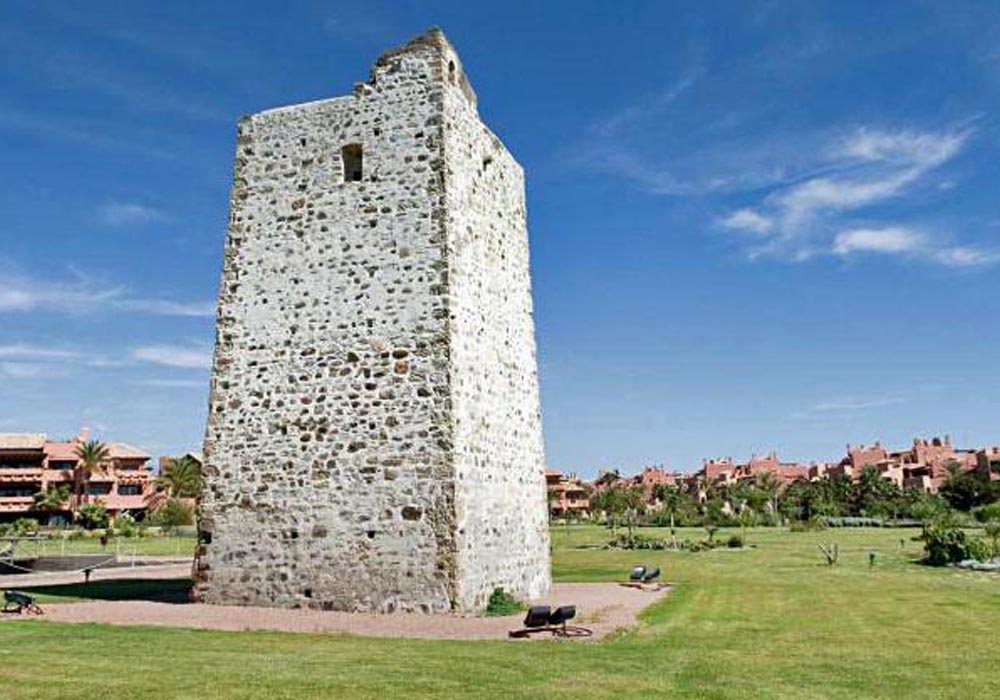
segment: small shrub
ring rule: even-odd
[[[177,499],[169,499],[165,504],[154,512],[150,517],[150,522],[154,525],[158,526],[166,530],[177,528],[183,526],[189,526],[194,524],[194,516],[193,509]]]
[[[978,538],[970,537],[960,528],[935,526],[926,529],[922,537],[925,543],[926,563],[933,566],[942,566],[971,559],[984,562],[990,558],[992,548],[984,541]]]
[[[731,549],[736,549],[743,548],[744,544],[744,540],[742,536],[736,534],[732,534],[726,542],[726,546]]]
[[[992,542],[992,546],[993,550],[992,555],[995,557],[1000,557],[1000,521],[990,521],[985,526],[985,532]]]
[[[667,548],[667,542],[664,540],[656,539],[646,536],[638,534],[629,535],[624,533],[616,536],[611,539],[605,547],[611,549],[636,550],[662,550]]]
[[[524,606],[511,594],[505,591],[501,586],[494,589],[490,596],[486,610],[486,616],[491,617],[499,617],[512,615],[522,610]]]
[[[970,559],[982,562],[989,561],[993,555],[993,548],[991,544],[980,538],[975,537],[971,537],[967,539],[965,555],[966,553],[966,559]]]
[[[38,534],[39,526],[36,520],[29,518],[19,518],[12,523],[11,533],[15,536],[29,536]]]
[[[108,527],[109,517],[106,508],[99,504],[86,504],[80,508],[77,517],[78,522],[86,529],[91,530]]]
[[[827,518],[824,516],[813,516],[811,519],[805,520],[792,521],[789,527],[789,532],[801,532],[822,531],[828,529]]]
[[[975,508],[972,512],[973,516],[978,523],[987,523],[993,521],[1000,521],[1000,502],[997,502]]]
[[[131,515],[126,513],[116,518],[115,525],[115,530],[118,535],[122,537],[129,538],[136,537],[139,529],[135,520]]]

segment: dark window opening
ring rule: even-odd
[[[456,81],[455,80],[455,75],[456,67],[454,61],[449,61],[448,68],[448,78],[450,83],[454,85]]]
[[[138,484],[120,484],[118,487],[118,494],[122,496],[142,496],[142,486]]]
[[[363,172],[363,163],[362,148],[360,144],[350,144],[343,147],[341,153],[343,165],[344,182],[357,182],[362,180]]]

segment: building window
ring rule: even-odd
[[[343,147],[341,153],[343,168],[344,182],[357,182],[362,180],[363,172],[363,161],[362,148],[360,144],[350,144]]]
[[[89,488],[89,494],[95,496],[109,495],[111,491],[111,486],[108,484],[91,484]]]
[[[455,75],[456,71],[456,67],[454,61],[449,61],[448,66],[448,77],[449,81],[453,86],[456,82]]]
[[[122,496],[142,496],[142,486],[138,484],[122,484],[118,486],[118,494]]]
[[[73,470],[76,466],[76,462],[69,460],[55,460],[49,462],[49,468],[55,470]]]

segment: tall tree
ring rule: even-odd
[[[862,470],[858,481],[854,488],[853,500],[856,512],[861,515],[872,517],[883,517],[896,512],[900,498],[900,490],[896,484],[890,480],[883,477],[876,467],[866,466]]]
[[[964,472],[958,464],[953,463],[948,466],[949,476],[946,482],[940,489],[940,494],[953,508],[963,511],[967,511],[979,505],[989,503],[1000,498],[1000,488],[985,475],[978,472]]]
[[[626,485],[622,487],[622,496],[623,510],[626,517],[626,521],[629,537],[633,538],[633,530],[638,516],[645,507],[645,493],[643,487]]]
[[[107,467],[110,459],[110,449],[103,443],[95,439],[90,441],[78,444],[76,448],[77,464],[74,470],[74,490],[76,494],[77,506],[89,502],[89,484],[91,476],[97,471]]]
[[[689,497],[678,486],[671,484],[657,484],[654,488],[654,495],[661,502],[663,510],[665,510],[669,516],[671,534],[675,534],[675,519]]]
[[[777,522],[778,514],[778,500],[781,484],[775,476],[768,472],[759,473],[756,479],[756,486],[764,495],[774,517]]]
[[[188,456],[177,458],[169,459],[157,481],[158,487],[167,490],[170,496],[174,498],[200,498],[204,487],[204,483],[200,466],[197,461]],[[554,492],[548,491],[550,505]]]

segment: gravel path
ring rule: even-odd
[[[32,618],[7,615],[2,618],[72,623],[95,623],[119,625],[147,625],[231,631],[250,630],[436,639],[507,639],[507,631],[520,628],[523,614],[501,618],[463,617],[456,615],[433,615],[411,614],[380,615],[295,609],[291,610],[268,608],[165,603],[144,601],[94,601],[88,602],[45,605],[45,616]],[[618,629],[634,626],[641,610],[666,596],[669,590],[641,591],[611,583],[558,583],[548,598],[535,602],[541,604],[575,604],[578,616],[575,622],[594,631],[593,639],[598,639]],[[148,578],[152,571],[145,568],[135,570],[135,575]],[[548,638],[547,635],[536,635],[532,638]],[[171,567],[155,567],[161,570]]]

